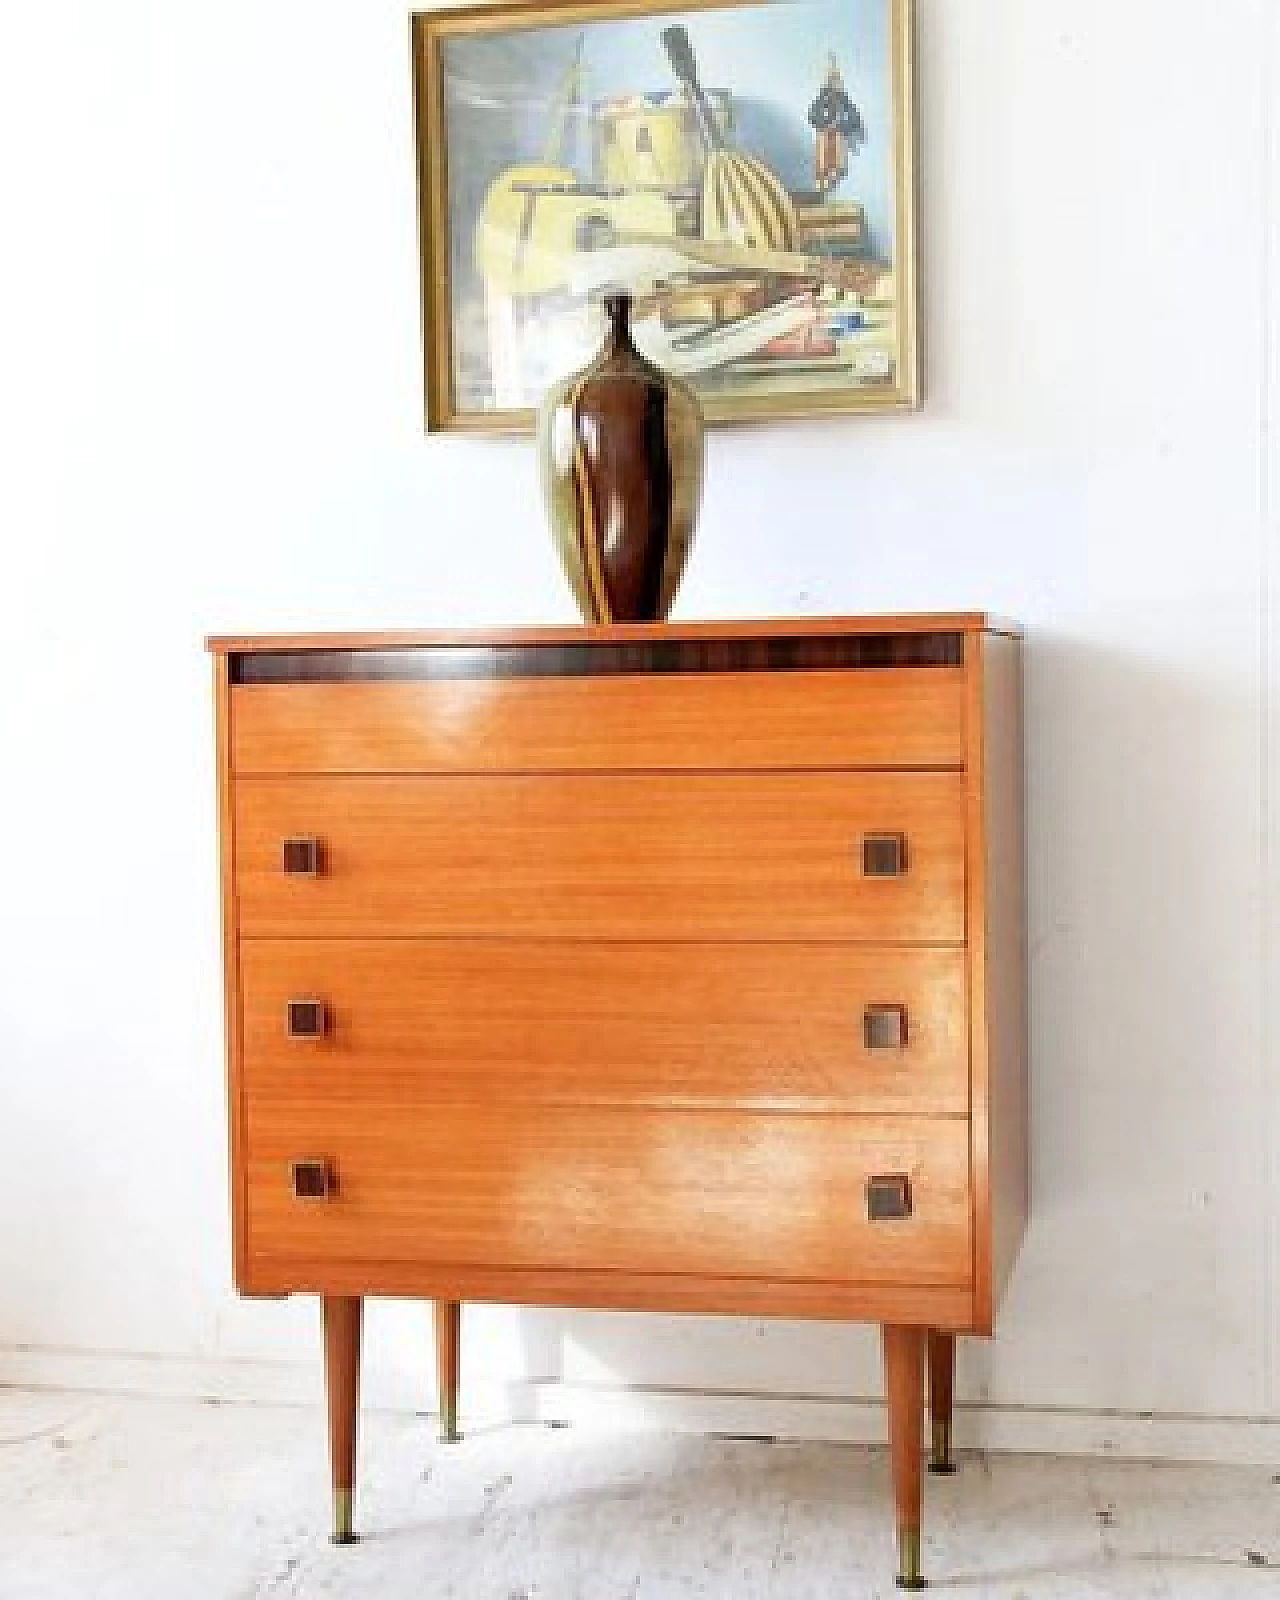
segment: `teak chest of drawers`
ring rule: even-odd
[[[215,641],[235,1274],[242,1293],[322,1296],[337,1537],[351,1536],[361,1296],[378,1293],[434,1299],[445,1433],[455,1432],[460,1304],[463,1300],[878,1321],[882,1323],[902,1581],[918,1579],[924,1368],[929,1368],[935,1468],[948,1469],[954,1336],[988,1333],[1024,1228],[1027,1201],[1019,642],[1012,629],[970,616]]]

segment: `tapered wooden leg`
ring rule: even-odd
[[[434,1304],[434,1319],[441,1440],[452,1443],[458,1439],[457,1420],[460,1356],[460,1319],[461,1307],[459,1302],[438,1300]]]
[[[932,1474],[952,1475],[956,1470],[952,1452],[952,1426],[955,1344],[954,1335],[931,1329],[928,1334],[928,1382],[932,1448],[929,1469]]]
[[[322,1297],[322,1317],[329,1430],[331,1476],[333,1488],[333,1543],[344,1544],[355,1542],[353,1520],[362,1311],[362,1301],[359,1297],[329,1296]]]
[[[885,1325],[882,1332],[888,1414],[888,1426],[899,1555],[898,1588],[919,1589],[926,1587],[920,1571],[921,1483],[925,1335],[923,1329]]]

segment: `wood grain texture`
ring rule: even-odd
[[[966,1115],[969,1108],[965,957],[959,949],[773,944],[698,944],[584,943],[567,949],[550,941],[248,940],[241,947],[245,1092],[256,1101],[286,1104],[292,1099],[407,1106],[452,1099],[526,1103]],[[874,1005],[902,1005],[907,1011],[906,1046],[873,1051],[864,1044],[863,1011]],[[324,1038],[304,1043],[286,1037],[285,1008],[298,995],[317,996],[329,1023]]]
[[[249,1230],[255,1255],[362,1262],[397,1261],[553,1270],[596,1270],[858,1283],[957,1284],[970,1281],[968,1126],[962,1119],[807,1117],[778,1118],[747,1113],[438,1105],[427,1109],[254,1103],[248,1122]],[[876,1173],[905,1173],[911,1179],[912,1215],[904,1221],[872,1224],[866,1218],[865,1182]],[[337,1197],[323,1204],[297,1204],[287,1182],[288,1163],[298,1158],[327,1159],[337,1176]]]
[[[331,1476],[335,1502],[335,1537],[342,1539],[350,1535],[349,1519],[351,1498],[354,1493],[358,1426],[358,1405],[363,1301],[357,1296],[325,1296],[322,1300],[322,1325],[329,1434]]]
[[[924,1333],[919,1328],[885,1325],[882,1331],[892,1481],[897,1525],[900,1540],[904,1532],[918,1534],[921,1523],[921,1455],[924,1391]]]
[[[491,936],[552,938],[813,940],[963,943],[964,934],[964,789],[959,774],[818,774],[532,777],[240,779],[236,785],[237,886],[241,932],[248,936]],[[863,878],[860,840],[864,832],[904,832],[909,839],[910,869],[901,879]],[[327,870],[315,880],[287,877],[279,867],[283,837],[311,833],[322,838]]]
[[[420,681],[240,685],[233,690],[236,711],[233,762],[237,774],[747,769],[848,767],[957,768],[963,763],[964,679],[960,669],[909,668],[869,672],[730,673],[695,676],[472,678]]]
[[[457,1300],[435,1299],[433,1307],[433,1330],[436,1359],[440,1432],[442,1440],[453,1443],[458,1437],[457,1426],[461,1347],[461,1305]]]
[[[1021,646],[1017,641],[995,637],[969,639],[966,649],[974,656],[970,680],[968,795],[971,877],[968,907],[968,937],[971,971],[975,1324],[989,1333],[1025,1231],[1029,1202],[1029,1133],[1026,993]]]
[[[703,676],[732,673],[757,675],[827,670],[883,671],[895,668],[962,668],[964,633],[951,631],[938,633],[829,635],[797,637],[671,638],[615,642],[583,637],[574,642],[471,645],[441,644],[379,649],[319,648],[230,652],[228,657],[231,685],[344,684],[366,682],[632,677],[681,675],[694,681]]]
[[[911,634],[956,631],[965,633],[1000,632],[1019,637],[1020,629],[1012,621],[977,612],[937,612],[855,617],[828,617],[598,625],[571,624],[521,627],[213,636],[205,644],[213,653],[332,649],[375,650],[443,646],[482,648],[494,646],[578,644],[584,641],[622,644],[690,640],[777,639],[822,638],[871,634]]]
[[[250,1257],[247,1268],[251,1294],[278,1297],[294,1293],[362,1294],[535,1306],[879,1323],[884,1321],[928,1327],[939,1322],[966,1332],[972,1311],[972,1285],[878,1284],[738,1278],[711,1275],[641,1274],[614,1271],[525,1269],[416,1261],[354,1261],[333,1257]]]
[[[461,1301],[878,1321],[883,1328],[902,1571],[917,1573],[926,1329],[934,1413],[949,1409],[954,1333],[988,1333],[1027,1218],[1019,649],[1015,630],[971,613],[963,616],[215,640],[236,1281],[247,1294],[323,1294],[338,1527],[350,1516],[361,1295],[418,1295],[437,1302],[437,1349],[446,1432],[456,1389]],[[878,879],[864,871],[864,835],[906,836],[906,873]],[[334,1184],[323,1199],[295,1199],[289,1169],[299,1159],[319,1162]],[[288,1039],[286,1008],[300,998],[323,1006],[323,1037]],[[317,839],[316,872],[284,872],[284,840]],[[902,1197],[888,1221],[869,1220],[868,1184]]]
[[[955,1348],[955,1335],[932,1328],[927,1332],[928,1400],[931,1420],[949,1428],[952,1422],[953,1410]]]

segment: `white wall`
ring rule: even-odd
[[[1012,1443],[1028,1407],[1042,1442],[1140,1442],[1112,1412],[1204,1421],[1185,1448],[1275,1449],[1280,1421],[1279,688],[1280,145],[1270,105],[1280,91],[1280,14],[1269,0],[920,0],[928,406],[921,416],[716,433],[699,542],[679,607],[683,617],[985,607],[1026,623],[1035,1217],[996,1341],[965,1351],[962,1394],[993,1407],[968,1426]],[[0,1376],[314,1393],[315,1317],[310,1304],[236,1304],[228,1289],[207,631],[567,619],[572,613],[542,528],[528,443],[422,436],[406,6],[386,0],[120,0],[6,10],[0,85],[0,839]],[[737,1421],[857,1432],[856,1413],[777,1399],[878,1393],[876,1345],[866,1330],[487,1311],[469,1323],[468,1385],[504,1405],[502,1381],[563,1371],[589,1410],[592,1384],[765,1392]],[[429,1398],[424,1319],[414,1307],[383,1310],[370,1328],[370,1391],[409,1404]],[[729,1415],[680,1407],[651,1393],[650,1415]]]

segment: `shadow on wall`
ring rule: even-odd
[[[510,1424],[537,1420],[536,1385],[555,1379],[560,1365],[561,1315],[557,1310],[470,1303],[462,1306],[460,1338],[459,1426],[463,1437]],[[366,1303],[362,1379],[362,1405],[440,1416],[432,1301],[419,1299],[372,1297]],[[310,1297],[318,1334],[319,1306],[314,1297]]]
[[[1111,1218],[1110,1232],[1141,1211],[1146,1179],[1167,1177],[1176,1156],[1189,1177],[1197,1155],[1239,1160],[1238,1134],[1251,1128],[1223,1098],[1256,1082],[1260,814],[1256,694],[1214,691],[1211,666],[1200,676],[1155,666],[1132,653],[1109,651],[1037,629],[1025,645],[1029,1012],[1034,1202],[1041,1213],[1076,1205],[1084,1194],[1126,1205]]]
[[[1253,1266],[1267,1221],[1260,1179],[1265,1130],[1255,1108],[1262,1068],[1259,706],[1252,664],[1204,660],[1196,672],[1140,648],[1121,650],[1037,628],[1024,642],[1032,1221],[995,1342],[966,1341],[960,1364],[962,1394],[999,1403],[1196,1414],[1256,1413],[1261,1321]],[[1228,1345],[1240,1353],[1227,1371],[1218,1352]]]

